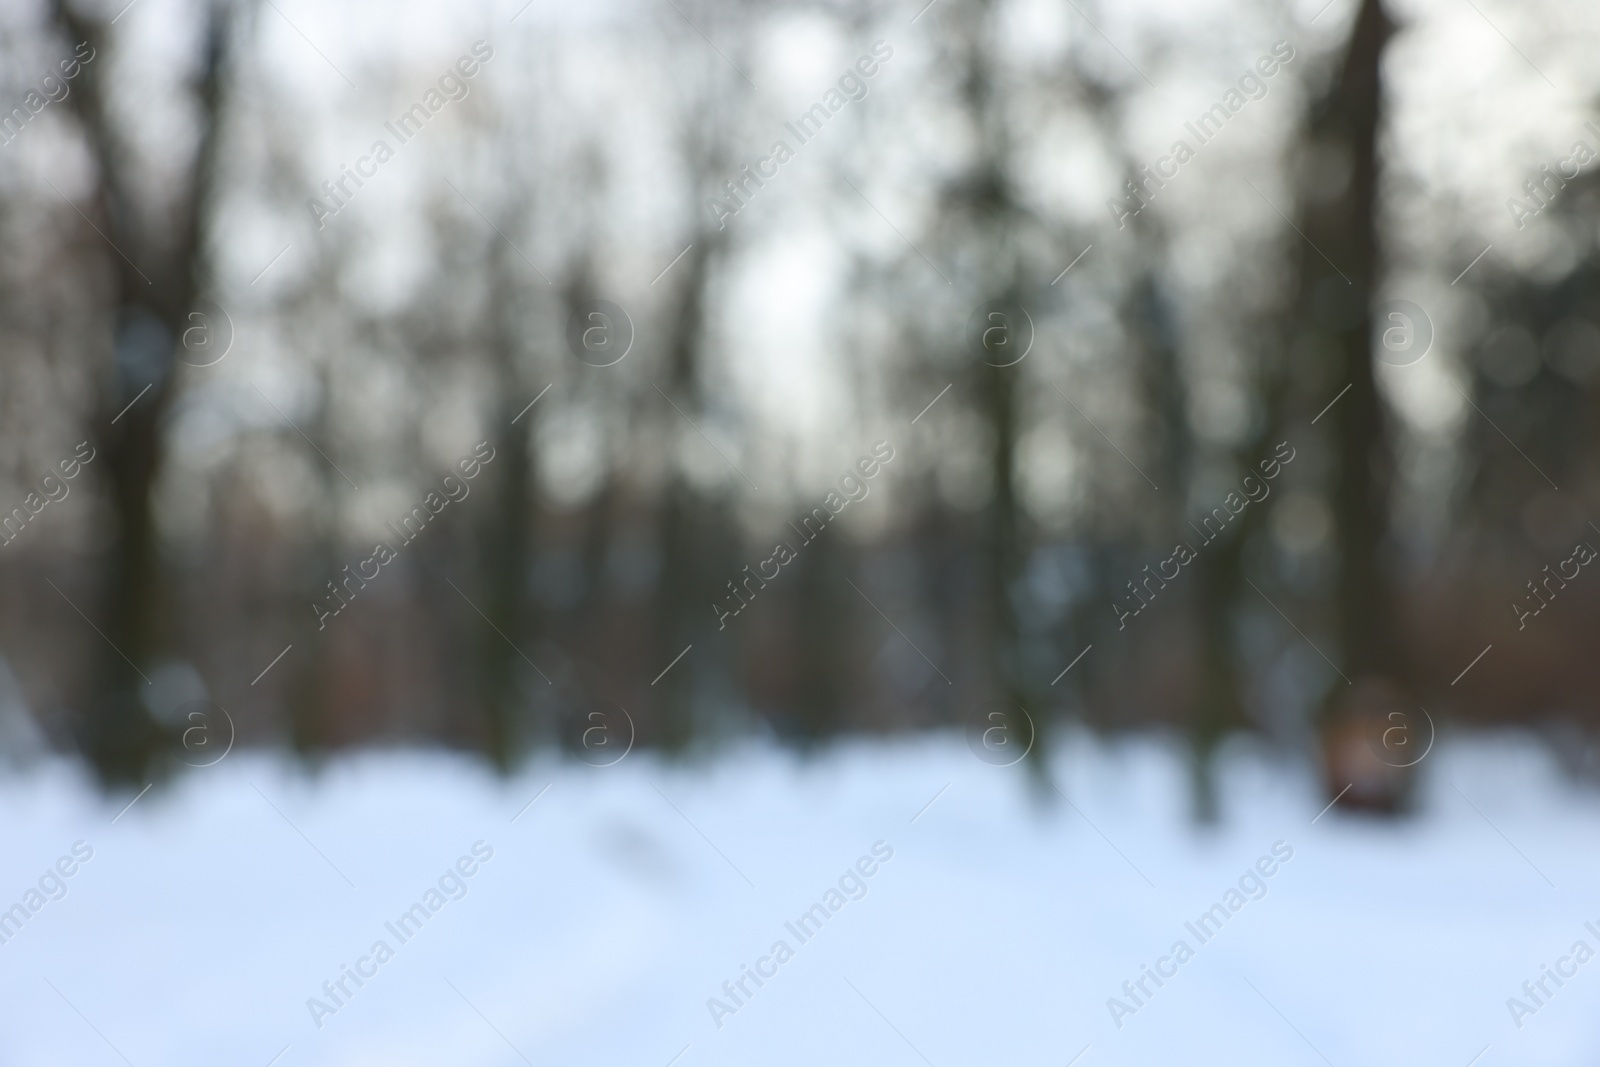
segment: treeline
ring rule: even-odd
[[[63,0],[9,42],[8,70],[46,69],[79,41],[95,50],[67,97],[6,150],[63,168],[57,188],[10,160],[0,191],[4,436],[18,492],[83,440],[95,451],[75,494],[0,548],[0,644],[53,743],[82,752],[107,782],[141,781],[168,765],[193,700],[225,707],[243,743],[288,743],[311,755],[362,743],[440,743],[476,751],[505,769],[539,746],[637,743],[675,750],[761,732],[807,747],[847,733],[971,725],[998,705],[1047,739],[1070,720],[1108,731],[1169,727],[1189,740],[1198,814],[1216,813],[1216,749],[1243,731],[1320,760],[1331,792],[1385,811],[1404,807],[1411,779],[1373,723],[1526,722],[1555,724],[1575,765],[1587,763],[1599,679],[1582,649],[1593,601],[1563,592],[1531,628],[1510,607],[1594,530],[1594,389],[1600,373],[1593,184],[1574,179],[1537,222],[1571,233],[1562,258],[1530,270],[1493,258],[1464,276],[1473,304],[1394,302],[1400,248],[1382,213],[1392,167],[1380,147],[1393,100],[1382,66],[1398,30],[1377,0],[1316,28],[1264,10],[1211,40],[1130,23],[1125,55],[1076,23],[1018,53],[1007,4],[939,5],[917,18],[807,3],[769,9],[718,0],[641,27],[496,24],[472,36],[496,57],[333,215],[317,183],[471,40],[381,74],[298,54],[252,3],[197,0],[177,39],[185,63],[152,73],[139,36]],[[1127,210],[1153,158],[1133,116],[1163,53],[1225,81],[1277,41],[1295,41],[1271,81],[1144,211]],[[763,189],[730,213],[726,177],[875,42],[893,53]],[[1461,396],[1465,415],[1450,435],[1422,433],[1397,400],[1415,366]],[[1114,178],[1086,200],[1041,159],[1052,153]],[[135,82],[183,117],[150,123],[122,104]],[[306,40],[332,35],[360,12],[314,16]],[[1463,265],[1444,242],[1429,269],[1446,281]],[[422,509],[402,548],[384,525]],[[806,49],[784,45],[780,28],[804,25]],[[285,73],[321,61],[310,85]],[[1277,464],[1266,494],[1247,486]]]

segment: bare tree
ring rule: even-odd
[[[130,143],[112,112],[117,89],[110,60],[85,65],[79,91],[70,95],[97,171],[95,190],[86,217],[106,238],[104,257],[112,282],[102,314],[112,335],[90,431],[103,460],[94,466],[104,476],[117,527],[105,565],[99,613],[107,645],[99,661],[95,693],[81,732],[83,747],[107,781],[130,782],[144,778],[161,743],[159,730],[139,698],[145,682],[138,665],[149,665],[171,638],[165,580],[152,510],[152,490],[164,466],[164,421],[180,386],[178,351],[186,331],[205,328],[195,304],[207,285],[206,249],[216,192],[218,144],[224,127],[236,53],[246,19],[242,6],[220,0],[204,5],[203,53],[192,90],[198,137],[174,187],[153,187],[136,174],[146,147]],[[55,0],[52,11],[59,33],[70,41],[86,41],[99,54],[112,46],[109,23],[80,13],[65,0]]]
[[[1400,800],[1401,779],[1365,751],[1361,723],[1372,712],[1396,703],[1409,713],[1413,703],[1401,694],[1404,665],[1394,594],[1383,551],[1390,520],[1389,496],[1393,466],[1392,429],[1377,389],[1372,346],[1372,304],[1381,281],[1384,264],[1378,213],[1380,165],[1378,140],[1385,106],[1380,63],[1394,28],[1380,0],[1362,0],[1344,57],[1326,92],[1313,107],[1307,139],[1309,186],[1300,205],[1305,238],[1300,253],[1298,320],[1315,341],[1297,350],[1323,352],[1334,372],[1323,377],[1349,389],[1326,414],[1338,464],[1334,492],[1334,534],[1338,571],[1332,598],[1344,676],[1329,695],[1325,741],[1330,794],[1355,781],[1348,802],[1392,809]],[[1349,177],[1328,196],[1327,175],[1314,172],[1327,166]],[[1320,407],[1331,397],[1304,397],[1304,403]]]

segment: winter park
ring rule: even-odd
[[[1600,11],[1574,0],[893,0],[308,3],[304,0],[19,0],[0,7],[0,995],[0,1065],[816,1065],[1591,1065],[1600,1047],[1600,576],[1600,75],[1589,61]]]

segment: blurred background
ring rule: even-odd
[[[1600,11],[1575,0],[1295,0],[1289,3],[1084,0],[505,2],[317,5],[294,0],[10,0],[0,11],[0,742],[14,800],[65,789],[85,806],[182,789],[229,752],[314,775],[382,751],[442,756],[483,791],[547,768],[643,759],[701,785],[750,756],[812,766],[865,750],[910,763],[933,738],[1014,773],[1027,805],[1057,805],[1096,778],[1060,753],[1156,744],[1172,779],[1157,817],[1206,831],[1229,822],[1229,774],[1272,776],[1306,808],[1364,809],[1366,834],[1400,832],[1450,788],[1429,778],[1434,740],[1515,748],[1529,783],[1579,796],[1600,769],[1600,615],[1587,566],[1600,543],[1600,74],[1590,62]]]
[[[383,742],[450,746],[509,769],[597,700],[626,709],[641,744],[677,749],[750,733],[808,747],[845,733],[896,734],[959,721],[991,699],[1025,711],[1044,733],[1069,720],[1103,731],[1176,730],[1190,739],[1202,815],[1210,753],[1238,731],[1304,755],[1339,716],[1387,699],[1439,721],[1546,729],[1579,772],[1595,763],[1594,607],[1573,549],[1595,537],[1597,324],[1591,75],[1571,47],[1598,28],[1586,6],[1553,2],[1488,16],[1467,4],[1132,5],[936,3],[920,13],[855,5],[314,8],[143,0],[126,10],[14,3],[4,19],[6,135],[0,169],[5,362],[0,637],[8,668],[5,751],[80,752],[107,782],[147,781],[186,724],[174,709],[203,698],[228,709],[242,745],[287,745],[308,756]],[[410,544],[401,523],[431,493],[462,493]],[[892,458],[849,499],[837,484],[881,441]],[[495,458],[468,482],[456,467],[482,441]],[[398,555],[370,580],[377,541]],[[797,556],[770,579],[779,540]],[[90,453],[76,479],[56,467]]]

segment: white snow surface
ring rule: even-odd
[[[639,751],[608,769],[542,758],[507,780],[462,757],[405,751],[361,753],[312,770],[279,755],[244,752],[153,789],[118,818],[133,794],[101,796],[75,765],[54,761],[0,781],[0,909],[26,902],[44,873],[81,840],[94,854],[0,948],[0,1064],[155,1065],[640,1065],[1107,1065],[1118,1064],[1409,1065],[1594,1064],[1600,1055],[1600,962],[1587,962],[1516,1024],[1506,1002],[1583,941],[1600,951],[1600,849],[1600,798],[1566,781],[1534,743],[1511,735],[1441,743],[1426,763],[1419,814],[1392,822],[1330,810],[1307,774],[1236,749],[1225,760],[1224,820],[1212,831],[1191,824],[1181,750],[1158,741],[1065,741],[1049,762],[1062,796],[1038,797],[1022,767],[994,768],[975,759],[958,736],[843,744],[809,759],[757,744],[682,763]],[[404,944],[386,928],[479,841],[494,854]],[[1279,841],[1294,853],[1204,945],[1187,928]],[[803,944],[788,927],[879,842],[894,854]],[[1107,1002],[1182,939],[1195,954],[1117,1026]],[[384,940],[394,955],[317,1021],[307,1002]],[[793,954],[720,1021],[707,1006],[781,940]]]

